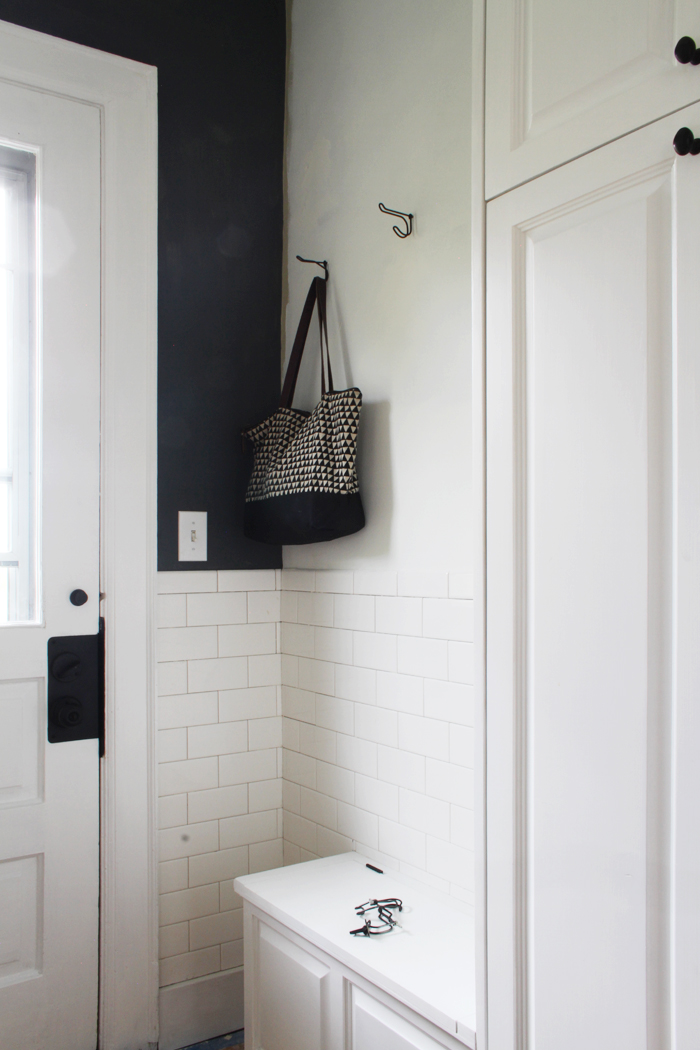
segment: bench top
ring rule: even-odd
[[[366,867],[368,859],[356,851],[236,878],[234,890],[246,901],[254,905],[469,1046],[475,1046],[475,954],[473,918],[463,904],[415,883],[386,868],[382,875]],[[349,935],[349,931],[362,925],[353,908],[371,898],[384,898],[397,896],[403,901],[403,912],[395,914],[401,926],[390,933],[371,937]]]

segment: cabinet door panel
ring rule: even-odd
[[[674,59],[673,49],[680,36],[691,35],[700,43],[700,10],[689,0],[587,0],[586,4],[571,0],[487,0],[486,95],[486,190],[488,199],[633,130],[700,99],[700,67],[680,66]]]
[[[700,353],[698,349],[700,252],[695,231],[700,220],[700,163],[675,156],[671,143],[678,119],[671,116],[518,188],[488,205],[487,224],[487,483],[488,960],[490,1050],[645,1050],[669,1045],[675,1027],[678,1050],[692,1050],[700,1019],[692,978],[700,966],[700,859],[693,827],[698,820],[700,728],[696,714],[700,663],[694,635],[700,622]],[[687,115],[700,126],[700,104]]]
[[[387,1006],[354,986],[351,990],[352,998],[352,1050],[444,1050],[444,1044],[438,1042]]]
[[[326,1050],[329,1007],[328,999],[330,970],[326,965],[269,926],[261,922],[258,926],[257,960],[256,1050]]]

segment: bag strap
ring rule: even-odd
[[[329,390],[334,391],[330,362],[327,328],[326,303],[326,280],[316,276],[312,281],[302,312],[292,348],[281,394],[280,407],[291,408],[305,345],[315,305],[318,301],[319,327],[321,344],[322,394],[326,394],[326,383],[324,363],[324,348],[328,368]]]

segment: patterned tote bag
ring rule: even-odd
[[[326,315],[326,280],[317,276],[312,281],[295,338],[283,386],[279,408],[271,417],[242,432],[253,445],[254,462],[245,502],[244,529],[246,536],[265,543],[297,545],[329,540],[360,531],[365,523],[356,470],[356,449],[362,394],[357,388],[338,391],[334,389],[328,343]],[[311,413],[292,408],[292,401],[308,332],[315,304],[318,308],[321,349],[322,399]]]

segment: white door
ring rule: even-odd
[[[700,66],[677,64],[673,51],[680,37],[691,36],[700,46],[700,8],[694,0],[541,0],[488,0],[486,44],[486,195],[488,199],[633,130],[700,99]]]
[[[100,108],[33,89],[0,84],[0,493],[0,979],[0,1042],[4,1050],[95,1050],[97,1035],[99,821],[99,740],[92,738],[51,744],[47,737],[47,644],[51,637],[96,634],[99,615],[100,217]],[[82,589],[89,598],[83,605],[72,604],[70,594]]]
[[[487,911],[489,1050],[697,1050],[700,1030],[700,644],[700,158],[675,156],[671,143],[680,120],[676,114],[503,195],[487,208]],[[700,104],[685,111],[681,121],[700,130]]]

